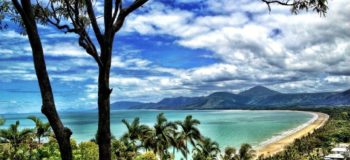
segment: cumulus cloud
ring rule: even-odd
[[[150,9],[148,14],[138,15],[128,21],[125,32],[137,32],[143,35],[159,35],[176,37],[175,43],[188,48],[210,50],[215,58],[219,58],[221,62],[211,65],[188,70],[179,76],[185,84],[208,84],[223,81],[245,80],[251,82],[251,85],[261,83],[273,86],[286,86],[295,83],[293,88],[298,88],[298,91],[303,91],[303,87],[315,91],[323,89],[310,84],[315,76],[320,77],[319,81],[324,82],[324,75],[333,76],[349,76],[349,70],[347,66],[350,57],[349,46],[350,35],[349,28],[350,24],[349,13],[344,12],[344,8],[349,8],[350,6],[345,0],[330,2],[329,11],[326,17],[320,17],[314,13],[302,13],[298,15],[291,15],[289,9],[281,6],[273,6],[272,13],[268,13],[266,4],[256,1],[237,1],[233,2],[208,0],[202,12],[213,13],[202,15],[191,11],[162,4],[161,9]],[[338,88],[330,84],[323,84],[333,88]],[[227,3],[235,3],[230,5]]]
[[[311,12],[292,15],[289,8],[276,5],[272,6],[272,10],[270,14],[265,4],[259,1],[243,0],[232,1],[220,0],[180,0],[172,4],[159,1],[150,1],[140,11],[130,14],[116,41],[121,40],[114,48],[111,76],[112,100],[157,101],[164,97],[183,96],[201,96],[216,91],[229,91],[236,92],[257,85],[264,85],[283,92],[310,92],[344,90],[350,87],[350,70],[348,66],[350,62],[350,12],[350,4],[345,0],[330,1],[327,16],[323,17]],[[44,27],[48,34],[43,34],[44,49],[50,75],[54,82],[79,84],[86,97],[79,97],[90,105],[97,99],[97,66],[93,59],[80,48],[74,35],[66,35],[56,32],[51,28]],[[8,40],[0,42],[0,61],[15,64],[10,66],[0,62],[2,80],[0,81],[23,80],[34,81],[35,75],[31,60],[31,50],[26,37],[12,30],[0,32],[0,37]],[[177,65],[173,67],[161,62],[162,55],[171,57],[170,63],[181,63],[178,57],[184,50],[198,54],[210,53],[199,57],[210,61],[200,65]],[[96,14],[100,15],[103,11],[103,3],[96,1]],[[166,48],[158,54],[150,54],[150,50],[154,51],[160,48]],[[198,63],[195,58],[190,59],[191,63]],[[103,25],[103,18],[99,18],[98,23]]]

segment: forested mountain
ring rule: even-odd
[[[276,107],[299,106],[309,107],[330,105],[335,106],[350,105],[350,90],[342,92],[333,92],[311,93],[281,93],[277,91],[272,90],[263,86],[257,86],[236,94],[228,92],[215,92],[207,96],[203,97],[186,97],[166,98],[156,103],[151,103],[129,102],[127,106],[125,102],[116,102],[112,104],[113,109],[240,109],[253,108]]]

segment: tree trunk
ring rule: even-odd
[[[99,112],[98,129],[98,140],[100,160],[110,160],[111,158],[111,142],[110,123],[110,93],[109,88],[104,87],[109,84],[104,80],[106,78],[103,73],[103,71],[102,70],[102,74],[100,70],[99,80],[98,95],[98,108]]]
[[[175,147],[173,147],[173,158],[175,158]]]
[[[99,159],[102,160],[111,160],[111,142],[110,119],[110,95],[112,91],[109,87],[110,66],[111,64],[111,45],[107,45],[113,43],[109,43],[104,46],[106,47],[101,47],[101,59],[104,65],[103,68],[99,68],[98,91],[98,108],[99,112],[98,129],[98,135],[99,155]]]
[[[64,127],[56,110],[52,89],[50,83],[49,77],[47,72],[46,67],[43,51],[41,40],[38,32],[31,5],[30,0],[21,0],[21,4],[16,0],[12,0],[16,9],[20,14],[23,20],[32,50],[34,65],[41,93],[42,103],[42,113],[47,117],[50,124],[55,134],[59,147],[61,154],[63,160],[72,160],[72,151],[70,143],[70,137],[72,133],[69,129]]]
[[[188,141],[186,137],[185,141],[186,145],[186,149],[188,149]],[[187,160],[188,158],[187,152],[186,151],[185,159]]]

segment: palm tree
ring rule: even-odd
[[[142,125],[140,124],[140,120],[139,118],[135,118],[132,122],[131,125],[127,120],[123,119],[122,122],[124,123],[128,130],[128,132],[123,135],[121,139],[124,144],[126,147],[125,153],[127,156],[125,157],[130,157],[126,159],[130,159],[137,154],[138,147],[139,148],[144,146],[143,141],[145,140],[145,136],[147,136],[150,129],[147,125]]]
[[[124,138],[120,139],[113,139],[112,142],[112,147],[113,153],[116,157],[116,160],[130,160],[138,154],[134,151],[136,150],[134,145],[130,143],[131,142],[127,139]]]
[[[221,156],[222,158],[222,160],[235,160],[237,159],[236,154],[236,149],[233,147],[226,147],[224,153],[225,154]]]
[[[169,155],[167,149],[170,147],[171,143],[175,141],[173,136],[171,135],[174,135],[177,129],[177,128],[176,124],[172,122],[168,122],[163,113],[161,113],[157,116],[156,123],[154,126],[155,132],[155,137],[154,152],[159,154],[160,158],[163,159],[165,155]]]
[[[154,129],[147,126],[141,130],[141,137],[140,135],[141,147],[143,147],[146,151],[153,150],[155,147],[154,148],[155,144],[155,131]]]
[[[350,146],[347,146],[346,149],[347,150],[344,156],[346,156],[344,157],[348,160],[350,159],[350,152],[349,154],[350,150]]]
[[[184,133],[185,143],[186,148],[188,148],[188,143],[187,143],[189,140],[193,147],[194,145],[195,147],[195,141],[197,141],[201,139],[201,135],[199,130],[196,126],[200,124],[200,121],[196,119],[192,119],[192,115],[188,115],[183,122],[179,121],[175,122],[182,128],[182,132]],[[188,154],[184,155],[187,160],[187,155]]]
[[[175,132],[174,136],[173,134],[173,140],[175,141],[172,141],[173,151],[173,155],[175,158],[175,150],[178,151],[180,151],[185,158],[187,158],[187,153],[188,155],[189,151],[186,145],[186,138],[184,133],[182,132]]]
[[[143,136],[144,132],[148,131],[149,129],[149,127],[145,125],[140,125],[140,120],[137,116],[137,118],[135,118],[131,124],[126,120],[124,119],[121,121],[124,123],[128,130],[128,132],[123,135],[124,140],[125,139],[129,139],[134,146],[136,146],[136,140],[141,140],[141,139]]]
[[[29,138],[30,134],[34,131],[31,129],[27,129],[19,130],[18,128],[20,124],[17,120],[15,124],[11,124],[9,128],[7,129],[1,129],[0,131],[0,135],[1,141],[6,143],[10,143],[12,147],[14,147],[15,152],[16,152],[19,145]]]
[[[201,135],[199,130],[196,126],[200,124],[200,121],[192,118],[192,115],[188,115],[183,122],[179,121],[175,122],[179,125],[180,125],[183,131],[186,141],[186,147],[188,147],[187,142],[188,140],[193,145],[191,146],[195,146],[195,140],[197,141],[201,139]]]
[[[160,145],[157,141],[157,139],[156,135],[155,130],[150,128],[149,131],[145,132],[142,137],[141,140],[142,147],[147,151],[153,151],[155,154],[158,153],[158,149],[156,148],[161,148],[157,146]]]
[[[242,144],[239,150],[239,155],[237,155],[237,159],[240,160],[250,160],[254,158],[255,156],[255,151],[253,150],[251,145],[245,143],[243,144]]]
[[[1,116],[0,119],[0,126],[2,126],[5,122],[5,118],[4,120]]]
[[[41,139],[42,137],[46,137],[50,136],[51,131],[51,127],[49,123],[46,123],[42,121],[37,117],[33,116],[28,116],[30,117],[26,117],[31,120],[35,123],[35,130],[36,130],[35,132],[36,136],[38,139],[38,143],[41,144]]]
[[[198,154],[202,156],[200,157],[206,157],[211,159],[215,159],[220,151],[219,146],[217,142],[213,141],[209,138],[205,138],[199,143],[197,143],[196,148],[194,150],[195,155]]]

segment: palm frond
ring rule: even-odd
[[[1,117],[0,118],[0,126],[4,124],[5,124],[5,119]]]

